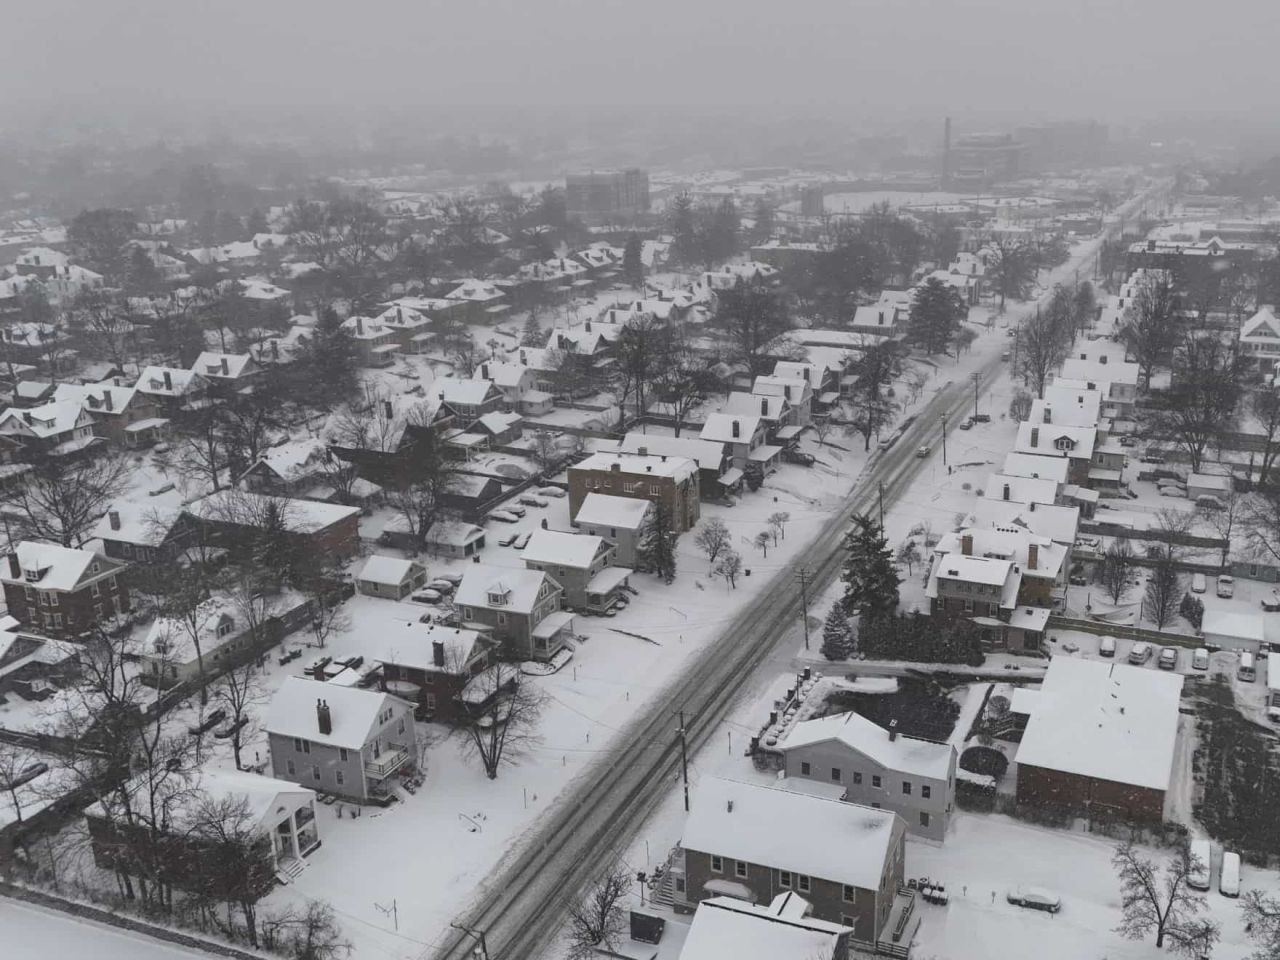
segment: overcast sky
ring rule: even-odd
[[[1094,116],[1113,120],[1181,110],[1274,110],[1280,17],[1274,0],[734,0],[85,0],[12,0],[0,28],[0,98],[18,102],[119,98],[144,102],[263,104],[748,105],[843,104],[862,115],[998,112],[1031,116]]]

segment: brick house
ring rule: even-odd
[[[416,733],[413,703],[386,692],[360,689],[292,675],[278,688],[266,712],[264,726],[267,733],[273,776],[355,801],[381,801],[390,795],[392,777],[416,764]]]
[[[586,496],[591,493],[650,500],[665,505],[673,528],[678,534],[695,526],[700,516],[700,491],[698,464],[684,457],[611,453],[596,453],[568,469],[570,518],[575,519]]]
[[[702,900],[723,895],[753,903],[770,903],[780,894],[795,892],[812,904],[813,917],[853,928],[854,945],[872,946],[883,940],[904,912],[912,911],[912,897],[900,892],[905,876],[905,824],[896,813],[826,797],[722,779],[704,778],[698,787],[682,835],[675,869],[675,909],[691,912]]]
[[[563,600],[565,608],[601,614],[624,604],[630,570],[625,567],[614,565],[616,550],[610,542],[600,536],[568,533],[539,529],[534,532],[523,552],[526,568],[548,573],[564,591]]]
[[[1064,810],[1078,816],[1107,816],[1126,820],[1158,822],[1164,818],[1164,802],[1173,774],[1183,679],[1180,674],[1096,660],[1053,657],[1040,689],[1019,690],[1012,703],[1012,712],[1029,717],[1017,752],[1017,803]]]
[[[39,631],[55,638],[76,638],[130,610],[129,590],[125,578],[126,564],[88,550],[68,548],[56,544],[22,541],[7,559],[7,565],[0,579],[3,583],[7,607],[13,617]]]
[[[466,572],[455,594],[454,604],[464,626],[473,625],[486,629],[517,658],[546,660],[555,655],[564,645],[572,629],[573,615],[561,610],[562,588],[543,571],[474,566]]]
[[[224,490],[189,504],[188,513],[204,526],[210,542],[216,543],[258,526],[267,515],[268,501],[274,501],[296,548],[312,559],[319,559],[333,563],[343,561],[359,553],[359,508],[307,500],[272,497],[236,490]]]
[[[699,487],[701,495],[704,499],[725,484],[726,474],[734,468],[725,444],[701,439],[697,436],[688,434],[678,437],[647,434],[632,430],[620,441],[597,440],[595,451],[613,451],[644,455],[660,455],[682,457],[695,461],[699,469]]]
[[[382,665],[380,688],[416,704],[418,718],[446,723],[456,722],[465,715],[466,705],[461,697],[469,681],[496,661],[496,644],[482,632],[433,624],[425,625],[414,622],[383,643],[383,651],[371,657]]]
[[[180,508],[118,500],[99,520],[93,529],[92,536],[102,540],[104,553],[110,558],[136,564],[172,563],[192,544],[193,523]]]
[[[891,810],[901,816],[909,833],[939,841],[945,840],[954,806],[956,751],[952,745],[898,735],[895,729],[886,729],[856,713],[842,713],[799,722],[777,748],[783,755],[786,776],[842,787],[845,801]]]

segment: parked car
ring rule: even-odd
[[[537,489],[540,496],[556,498],[563,498],[567,496],[566,491],[558,487],[544,487]]]
[[[1210,878],[1212,862],[1212,850],[1210,840],[1199,838],[1191,841],[1189,845],[1189,852],[1192,868],[1187,876],[1186,885],[1194,890],[1207,891],[1210,887]]]
[[[1193,651],[1192,660],[1192,666],[1194,670],[1207,671],[1209,666],[1209,649],[1201,647]]]
[[[784,448],[782,455],[782,459],[786,462],[792,463],[804,466],[811,466],[816,462],[816,458],[811,454],[789,448]]]
[[[1206,578],[1204,574],[1198,572],[1193,574],[1191,585],[1191,589],[1193,593],[1201,594],[1206,592],[1207,586]]]
[[[1164,670],[1176,670],[1178,663],[1178,651],[1176,647],[1170,646],[1166,646],[1161,649],[1157,663],[1158,668]]]
[[[456,588],[462,581],[465,575],[455,572],[442,572],[437,575],[436,579],[446,581],[450,583]]]
[[[1077,574],[1069,576],[1069,583],[1072,585],[1081,586],[1085,586],[1089,583],[1087,579],[1084,575]]]
[[[514,545],[515,549],[519,550],[523,550],[527,545],[532,536],[532,532],[527,531],[518,535],[515,540]]]
[[[1261,605],[1264,611],[1271,612],[1275,612],[1280,611],[1280,592],[1273,590],[1270,595],[1261,599]]]
[[[510,503],[501,508],[506,511],[520,518],[525,517],[527,512],[524,507],[514,503]]]
[[[415,602],[434,605],[440,603],[443,597],[440,592],[430,588],[426,588],[411,595],[411,600]]]
[[[1187,497],[1186,488],[1177,485],[1160,488],[1159,492],[1160,496],[1171,497]]]
[[[512,531],[501,535],[498,539],[498,544],[505,547],[513,545],[519,535],[518,531]]]
[[[526,494],[519,497],[519,503],[526,506],[535,507],[545,507],[549,505],[549,501],[542,497]]]
[[[1139,462],[1151,464],[1162,464],[1166,463],[1165,457],[1157,453],[1145,453],[1139,457]]]
[[[438,578],[429,582],[426,586],[445,595],[451,595],[456,588],[455,584],[450,580],[442,578]]]
[[[1185,484],[1181,478],[1171,477],[1159,477],[1155,480],[1157,488],[1162,489],[1169,487],[1179,487],[1185,489]]]
[[[1114,658],[1116,651],[1117,642],[1115,637],[1109,636],[1102,636],[1099,642],[1099,656],[1106,658]]]
[[[1234,595],[1234,578],[1228,575],[1221,575],[1217,578],[1216,587],[1216,595],[1220,598],[1232,598]]]
[[[1136,447],[1138,442],[1137,439],[1131,436],[1126,436],[1119,439],[1119,445],[1123,447]]]
[[[1219,887],[1219,892],[1224,896],[1234,898],[1239,896],[1240,890],[1240,870],[1241,862],[1239,854],[1234,852],[1223,851]]]
[[[1032,909],[1041,910],[1052,913],[1058,913],[1061,908],[1061,898],[1051,891],[1040,887],[1027,887],[1019,886],[1007,891],[1007,901],[1012,904]]]
[[[1195,502],[1196,507],[1202,510],[1213,511],[1218,511],[1224,508],[1222,501],[1216,496],[1205,494],[1196,497]]]
[[[967,418],[959,424],[959,429],[964,430],[970,430],[973,426],[973,422],[972,418]]]
[[[916,452],[916,457],[922,459],[928,457],[931,453],[931,446],[927,444],[919,446]]]
[[[975,424],[978,423],[991,423],[991,417],[989,414],[979,413],[975,413],[971,418]]]
[[[1150,643],[1143,641],[1136,641],[1132,647],[1128,659],[1129,663],[1133,665],[1143,665],[1150,659],[1153,653],[1153,648]]]
[[[892,447],[898,438],[896,433],[879,441],[878,447],[881,451],[885,451]]]
[[[517,523],[520,517],[506,509],[497,509],[492,511],[487,515],[489,519],[505,523]]]

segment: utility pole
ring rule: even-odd
[[[801,590],[802,602],[802,614],[804,633],[804,639],[805,649],[808,650],[810,646],[809,630],[807,608],[807,601],[808,573],[807,568],[802,567],[797,574]]]
[[[974,386],[974,416],[977,417],[978,413],[979,386],[980,380],[980,375],[978,372],[970,373],[970,378]]]
[[[491,960],[487,948],[486,932],[482,929],[474,929],[451,921],[450,926],[462,931],[477,940],[479,944],[478,952],[481,960]]]
[[[884,514],[883,499],[884,483],[882,479],[878,484],[879,521],[882,535],[884,528]]]
[[[945,413],[940,416],[942,428],[942,454],[944,467],[947,464],[946,441],[946,435],[947,417]]]
[[[690,806],[687,758],[687,741],[683,709],[679,714],[680,723],[679,732],[681,751],[681,766],[684,794],[684,804],[686,812],[689,812]]]

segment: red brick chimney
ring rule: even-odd
[[[318,728],[321,735],[328,735],[332,733],[332,724],[330,708],[324,700],[317,699],[317,712]]]
[[[1038,544],[1032,543],[1028,547],[1027,570],[1033,570],[1037,569],[1038,557]]]
[[[962,555],[967,556],[972,556],[973,550],[973,536],[969,532],[961,536],[961,545]]]

